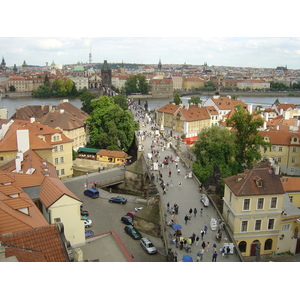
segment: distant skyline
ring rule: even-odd
[[[300,38],[296,37],[69,37],[0,37],[0,57],[5,59],[7,66],[22,66],[24,59],[28,65],[37,65],[44,66],[53,62],[58,65],[65,64],[73,64],[79,62],[85,63],[89,62],[89,53],[92,52],[92,62],[102,63],[105,59],[110,63],[120,63],[157,64],[161,58],[162,64],[185,64],[201,65],[206,62],[210,66],[223,66],[265,68],[275,68],[279,66],[286,66],[290,69],[300,69]]]

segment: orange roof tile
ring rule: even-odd
[[[102,156],[106,156],[118,158],[127,158],[129,155],[123,151],[115,151],[103,149],[98,152],[97,151],[97,155]]]
[[[300,192],[300,178],[298,177],[282,177],[281,180],[283,187],[286,192]]]

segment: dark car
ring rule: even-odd
[[[80,214],[81,212],[81,216],[89,216],[89,212],[86,210],[81,210]]]
[[[142,236],[138,230],[131,225],[126,225],[124,229],[127,234],[132,237],[132,238],[137,240],[142,238]]]
[[[126,204],[127,200],[126,198],[119,196],[115,197],[113,197],[109,199],[109,202],[113,203]]]
[[[85,230],[85,235],[86,239],[88,237],[94,236],[94,232],[91,230]]]
[[[121,219],[122,222],[127,225],[133,225],[133,219],[129,216],[123,216]]]
[[[96,189],[90,188],[84,191],[84,195],[85,195],[94,199],[99,197],[100,195],[99,196],[99,191]]]

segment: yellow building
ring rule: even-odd
[[[185,90],[195,90],[196,88],[200,88],[204,87],[205,83],[205,81],[204,81],[199,78],[184,78],[182,84],[182,88]]]
[[[108,162],[118,164],[123,164],[127,162],[127,159],[129,159],[129,155],[123,151],[115,151],[103,149],[96,153],[96,159],[97,161]]]
[[[66,137],[59,129],[55,129],[45,125],[35,122],[17,120],[8,122],[7,120],[8,127],[4,126],[5,130],[1,132],[2,138],[0,141],[0,166],[1,166],[21,156],[30,149],[36,152],[40,157],[54,165],[56,169],[57,175],[60,178],[65,178],[72,177],[73,173],[72,162],[73,164],[72,145],[72,140]]]
[[[265,159],[273,159],[280,168],[282,174],[300,176],[300,133],[296,132],[269,131],[260,131],[259,133],[263,136],[264,140],[272,144],[271,150],[268,150],[264,153],[262,150],[262,157]]]
[[[260,247],[259,253],[263,255],[277,252],[277,245],[281,230],[281,216],[283,204],[283,200],[285,193],[281,183],[279,175],[275,173],[274,169],[270,167],[268,163],[257,165],[251,170],[246,170],[242,173],[224,179],[225,187],[223,202],[223,215],[226,220],[239,249],[244,256],[255,256],[257,253],[257,247]]]
[[[190,137],[197,136],[200,131],[204,128],[210,127],[217,114],[213,107],[203,107],[195,105],[186,105],[186,106],[171,104],[166,104],[166,105],[157,110],[157,122],[159,126],[163,123],[164,129],[168,129],[173,131],[177,133],[181,133],[186,135],[186,137]]]

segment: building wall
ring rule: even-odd
[[[56,144],[53,149],[52,152],[52,158],[51,162],[56,168],[58,177],[61,178],[65,178],[72,177],[73,173],[73,167],[72,169],[73,162],[72,143],[70,142],[71,143]]]
[[[80,212],[80,208],[81,202],[72,198],[68,196],[64,195],[49,208],[50,214],[50,223],[53,224],[55,218],[60,218],[62,223],[64,224],[65,234],[66,238],[71,244],[73,246],[85,244],[85,233],[84,222],[81,218]]]
[[[246,251],[241,251],[244,256],[251,256],[251,246],[255,241],[259,241],[261,245],[260,254],[269,254],[277,251],[277,244],[279,235],[281,228],[281,218],[283,195],[261,195],[237,197],[230,190],[226,184],[225,187],[223,208],[223,216],[227,221],[238,246],[242,242],[246,242]],[[271,198],[273,197],[277,197],[277,204],[276,208],[270,208]],[[243,207],[244,199],[250,199],[250,203],[249,210],[244,210]],[[264,202],[262,210],[257,208],[258,202],[258,198],[263,198]],[[265,249],[265,242],[270,239],[272,240],[272,245],[271,249]],[[274,224],[272,229],[268,229],[269,219],[274,219]],[[255,230],[255,223],[260,220],[261,226],[259,230]],[[247,227],[243,229],[245,222],[247,222]]]

